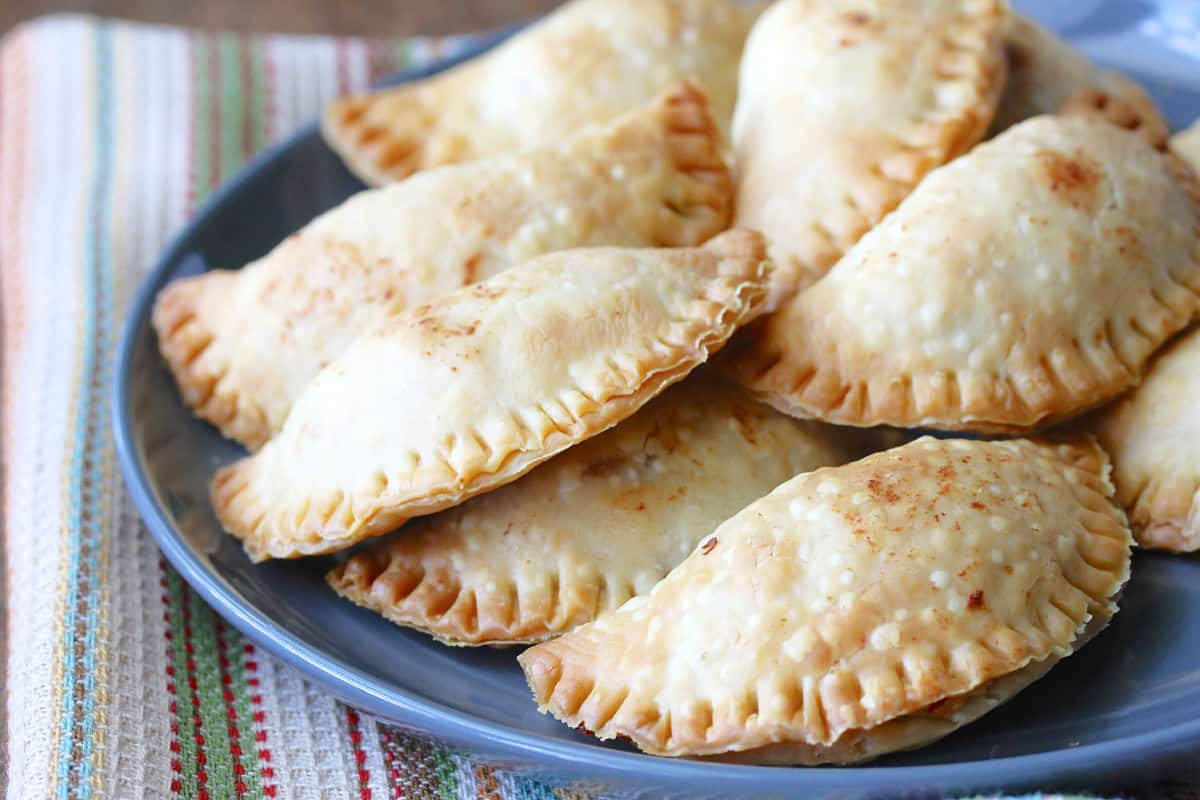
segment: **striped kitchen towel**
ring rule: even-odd
[[[74,17],[51,17],[21,27],[7,35],[0,60],[0,313],[3,318],[4,531],[7,555],[6,719],[9,798],[340,798],[555,797],[550,788],[465,759],[434,743],[412,738],[340,703],[246,641],[203,603],[165,562],[141,525],[117,472],[109,424],[109,397],[115,338],[132,293],[155,258],[200,202],[254,153],[314,119],[327,101],[391,72],[452,52],[468,40],[373,42],[318,38],[216,35]]]
[[[535,782],[405,734],[340,702],[257,648],[214,614],[164,561],[141,524],[117,472],[110,426],[109,396],[115,337],[134,290],[169,238],[208,194],[252,154],[317,116],[326,101],[384,75],[462,47],[468,39],[389,42],[279,36],[241,37],[62,16],[26,24],[8,35],[0,52],[0,313],[2,317],[3,525],[8,625],[0,640],[4,661],[7,797],[22,800],[49,798],[462,798],[558,798],[583,796]]]

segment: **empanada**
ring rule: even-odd
[[[1003,39],[1007,16],[1002,0],[780,0],[759,18],[747,41],[733,126],[733,141],[739,175],[735,224],[763,231],[771,241],[771,255],[777,266],[778,301],[822,276],[853,243],[899,203],[929,170],[965,151],[981,138],[993,116],[1004,78]]]
[[[616,427],[560,454],[517,481],[445,512],[413,522],[332,570],[327,580],[340,594],[400,624],[419,628],[450,644],[496,644],[538,641],[563,633],[647,591],[691,552],[701,535],[796,473],[853,460],[866,452],[863,441],[850,430],[795,420],[779,413],[711,374],[698,374],[673,387]]]
[[[1200,306],[1200,194],[1195,176],[1179,158],[1158,151],[1136,135],[1102,121],[1072,117],[1039,117],[1014,127],[929,176],[887,219],[865,236],[826,277],[769,319],[734,360],[734,372],[767,401],[789,414],[854,425],[889,425],[989,432],[1018,432],[1083,413],[1136,384],[1150,354],[1195,317]]]
[[[281,432],[255,454],[220,470],[213,481],[213,502],[220,520],[256,560],[330,552],[397,527],[408,518],[445,509],[514,480],[549,457],[620,422],[717,351],[738,327],[761,312],[771,277],[762,236],[753,231],[729,231],[697,249],[579,249],[546,255],[387,321],[353,343],[300,394]]]
[[[719,526],[690,556],[651,591],[598,620],[526,651],[519,658],[539,706],[573,727],[581,727],[604,739],[625,735],[646,752],[670,756],[737,754],[739,760],[763,763],[847,763],[935,740],[1001,702],[1075,648],[1114,614],[1116,594],[1129,575],[1131,536],[1123,514],[1113,502],[1106,456],[1093,440],[1084,437],[1059,443],[1018,440],[999,442],[923,439],[853,463],[797,476]]]
[[[1128,511],[1133,531],[1142,547],[1191,552],[1200,549],[1200,329],[1193,328],[1154,359],[1141,386],[1112,405],[1098,412],[1089,424],[1112,457],[1117,495]]]
[[[189,406],[228,435],[255,450],[281,427],[297,395],[323,366],[335,359],[353,339],[389,316],[489,277],[543,253],[583,246],[693,246],[727,227],[731,213],[732,186],[718,133],[701,89],[686,83],[608,126],[590,128],[548,147],[432,171],[398,185],[361,193],[317,219],[260,260],[237,272],[215,271],[173,283],[158,297],[153,318],[161,349]]]
[[[1138,131],[1154,145],[1161,148],[1165,142],[1168,128],[1154,102],[1142,88],[1124,75],[1100,69],[1083,54],[1048,30],[1028,18],[1013,13],[1005,44],[1007,78],[989,137],[1031,117],[1067,110],[1089,108],[1121,126]]]
[[[575,0],[491,52],[435,77],[371,94],[339,100],[329,107],[322,122],[325,140],[365,182],[376,185],[404,178],[415,171],[558,141],[588,124],[605,122],[651,99],[665,88],[689,77],[698,80],[711,96],[717,120],[725,132],[733,110],[738,68],[745,36],[763,3],[740,5],[730,0]]]
[[[1117,497],[1126,507],[1137,542],[1143,547],[1183,552],[1200,550],[1200,364],[1200,328],[1193,328],[1179,337],[1152,361],[1142,386],[1092,416],[1087,423],[1112,456]],[[1169,147],[1196,167],[1200,167],[1200,125],[1172,136]]]

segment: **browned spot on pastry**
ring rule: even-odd
[[[1128,226],[1119,226],[1112,231],[1113,236],[1118,240],[1118,250],[1120,254],[1135,259],[1141,260],[1145,258],[1145,251],[1141,238],[1137,232]]]
[[[386,132],[384,128],[372,125],[363,128],[359,136],[358,141],[360,145],[368,145],[382,138]]]
[[[1095,117],[1102,119],[1118,127],[1135,132],[1157,149],[1162,151],[1166,150],[1169,133],[1164,123],[1150,110],[1140,107],[1121,96],[1112,94],[1101,89],[1089,88],[1077,92],[1066,100],[1061,109],[1061,113]]]
[[[954,480],[956,473],[952,465],[946,464],[937,469],[937,474],[939,481],[939,487],[938,496],[943,497],[950,494],[955,488]],[[937,499],[931,500],[930,508],[933,509]]]
[[[362,98],[355,98],[344,102],[338,110],[336,114],[340,121],[344,125],[349,125],[360,119],[366,112],[368,105]]]
[[[1098,193],[1097,188],[1103,174],[1100,165],[1081,151],[1077,151],[1070,157],[1056,151],[1044,150],[1036,154],[1041,166],[1043,177],[1049,189],[1077,208],[1086,211],[1094,210],[1098,201]]]
[[[852,26],[859,27],[870,24],[871,19],[870,15],[859,11],[852,11],[844,14],[842,18],[848,24]]]
[[[625,455],[613,455],[590,462],[582,471],[582,476],[590,478],[603,477],[614,473],[627,464],[629,460]]]
[[[417,319],[417,323],[420,328],[429,334],[448,337],[455,336],[470,336],[474,334],[478,325],[478,321],[474,321],[466,325],[447,325],[443,319],[437,316],[429,315]]]
[[[868,489],[875,498],[891,503],[895,503],[900,501],[901,497],[893,485],[889,485],[881,476],[876,475],[868,479],[867,485]]]
[[[969,506],[973,509],[981,511],[986,510],[987,506],[983,503],[978,501],[972,501]]]
[[[717,546],[719,542],[716,537],[711,537],[702,544],[701,549],[701,553],[704,555],[711,553]]]
[[[967,607],[975,611],[984,607],[984,594],[982,590],[975,590],[968,596]]]
[[[473,284],[477,282],[477,272],[479,264],[481,260],[481,253],[476,252],[465,261],[463,268],[463,285],[465,286]]]

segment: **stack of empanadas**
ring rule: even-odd
[[[239,272],[214,271],[167,286],[153,314],[162,351],[190,408],[254,452],[216,472],[211,493],[218,519],[256,561],[340,552],[327,580],[340,596],[450,645],[533,645],[518,656],[540,709],[601,738],[626,737],[647,753],[781,764],[849,763],[934,741],[1007,700],[1100,632],[1116,611],[1133,546],[1200,550],[1200,283],[1200,183],[1186,158],[1200,156],[1190,133],[1172,139],[1150,96],[996,0],[779,0],[768,7],[723,0],[575,0],[488,54],[431,79],[334,103],[323,124],[327,141],[372,187],[328,212]],[[920,428],[970,436],[918,439]]]

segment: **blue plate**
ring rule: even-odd
[[[925,791],[951,793],[1057,787],[1101,789],[1136,784],[1169,773],[1172,764],[1200,750],[1200,561],[1139,553],[1120,613],[1108,631],[1007,705],[932,747],[887,758],[861,768],[783,768],[749,767],[653,758],[583,737],[537,713],[511,651],[449,649],[340,600],[322,583],[330,558],[252,566],[236,542],[221,533],[207,501],[207,485],[215,468],[241,455],[240,449],[188,414],[158,356],[148,318],[155,294],[171,279],[210,268],[245,264],[360,187],[310,127],[256,159],[208,203],[165,254],[137,296],[124,331],[115,380],[114,425],[121,466],[147,527],[180,573],[215,609],[256,642],[350,702],[392,720],[552,780],[586,780],[589,788],[650,796],[814,796]],[[1020,6],[1062,32],[1099,61],[1123,69],[1149,86],[1178,128],[1200,114],[1200,10],[1195,0],[1078,0]],[[452,64],[448,62],[404,78],[422,77]]]

